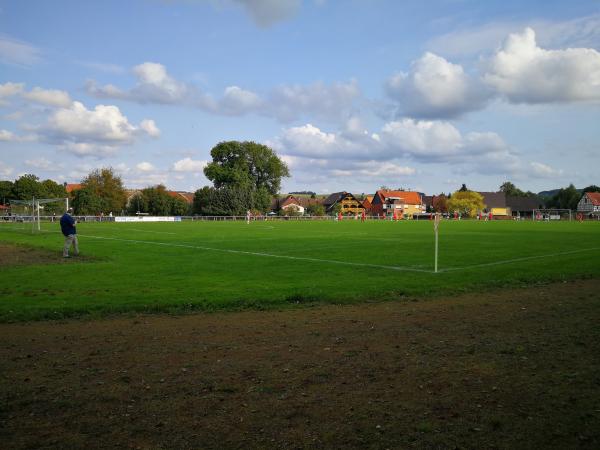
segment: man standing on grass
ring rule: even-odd
[[[60,222],[62,232],[65,237],[65,241],[63,249],[63,258],[69,258],[69,249],[73,244],[75,257],[79,254],[78,241],[76,233],[76,220],[70,215],[74,210],[70,207],[66,213],[61,217]]]

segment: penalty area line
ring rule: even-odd
[[[411,272],[428,273],[433,273],[433,271],[408,267],[382,265],[365,263],[359,263],[344,261],[294,256],[284,255],[229,249],[224,249],[186,244],[184,244],[138,240],[110,237],[78,234],[78,236],[95,239],[104,240],[111,240],[121,242],[152,245],[181,248],[211,251],[226,253],[248,255],[284,259],[313,262],[372,268]]]
[[[552,257],[575,254],[580,253],[592,251],[600,250],[599,246],[586,249],[581,249],[570,251],[554,253],[550,254],[533,256],[527,257],[516,258],[507,260],[496,261],[487,263],[478,264],[467,266],[450,268],[442,269],[438,270],[438,273],[456,271],[487,267],[499,265],[509,264],[519,262]]]

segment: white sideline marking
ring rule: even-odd
[[[442,272],[446,272],[464,270],[475,268],[485,267],[512,263],[516,262],[553,257],[558,256],[567,255],[585,252],[592,251],[600,250],[600,247],[594,247],[592,248],[575,250],[571,251],[542,255],[518,258],[487,263],[478,264],[467,266],[450,268],[442,269],[438,270],[438,273]]]
[[[156,245],[212,251],[237,254],[241,254],[257,256],[296,260],[345,265],[363,267],[367,267],[399,271],[405,271],[427,273],[433,273],[433,271],[429,270],[406,267],[381,265],[364,263],[356,263],[336,260],[332,260],[304,257],[299,257],[284,255],[228,249],[223,249],[185,244],[168,243],[118,238],[78,234],[78,236],[104,240],[112,240],[122,242]]]
[[[129,230],[147,233],[162,234],[176,235],[178,233],[170,232],[155,231],[138,229],[133,228],[129,228]]]

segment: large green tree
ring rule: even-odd
[[[73,206],[77,214],[94,214],[114,212],[119,212],[124,209],[126,202],[126,193],[120,176],[116,174],[112,168],[93,169],[82,181],[82,188],[74,193]]]
[[[475,217],[478,211],[484,210],[485,206],[483,200],[483,196],[477,192],[467,190],[463,191],[459,190],[452,194],[451,198],[447,201],[448,211],[452,212],[456,211],[460,213],[468,215],[470,217]]]
[[[289,177],[289,170],[286,164],[276,154],[272,149],[264,145],[249,141],[242,142],[234,141],[218,143],[211,151],[212,162],[204,168],[204,173],[208,179],[212,181],[216,188],[227,186],[249,186],[256,191],[263,189],[271,195],[275,195],[280,190],[282,177]]]
[[[270,208],[271,198],[280,190],[282,178],[289,176],[289,170],[287,166],[276,154],[272,149],[264,145],[249,141],[228,141],[217,144],[211,151],[212,161],[204,169],[205,176],[213,182],[214,188],[208,188],[197,191],[194,211],[204,214],[216,215],[216,211],[224,211],[224,214],[243,213],[249,209],[265,212]],[[215,203],[199,205],[199,201]],[[231,198],[236,194],[240,199]]]

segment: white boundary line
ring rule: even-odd
[[[575,250],[571,251],[542,255],[518,258],[487,263],[478,264],[467,266],[450,268],[442,269],[438,270],[438,273],[445,272],[465,270],[475,268],[487,267],[492,266],[505,264],[509,264],[515,262],[527,261],[529,260],[540,259],[558,256],[574,254],[585,252],[600,250],[600,247],[591,247],[593,248]]]
[[[420,269],[407,267],[382,265],[363,263],[356,263],[336,260],[332,260],[304,257],[300,257],[257,252],[228,249],[223,249],[185,244],[170,243],[150,241],[137,240],[109,237],[77,234],[78,236],[103,240],[110,240],[122,242],[163,246],[212,251],[227,253],[249,255],[285,259],[316,262],[361,267],[366,267],[384,269],[398,271],[402,271],[426,273],[434,273],[430,270]]]
[[[169,232],[157,231],[145,230],[133,228],[129,228],[128,230],[146,233],[161,234],[177,235],[179,233]]]

